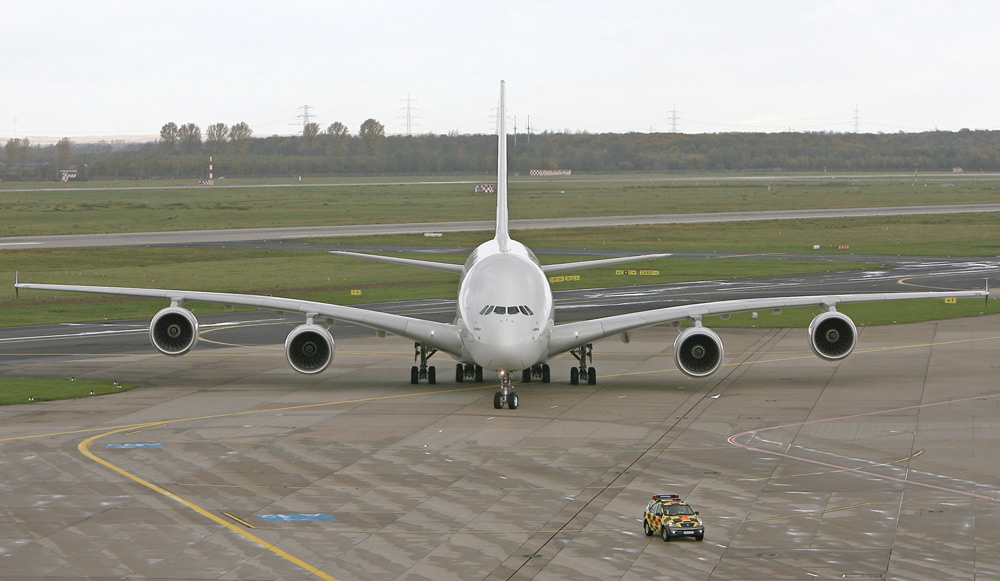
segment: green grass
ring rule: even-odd
[[[471,184],[432,184],[376,185],[384,180],[372,177],[365,185],[331,186],[310,182],[292,187],[275,187],[279,180],[225,182],[250,187],[162,189],[173,182],[139,182],[154,189],[116,189],[124,182],[88,183],[86,191],[12,191],[7,183],[0,187],[0,235],[404,222],[430,220],[493,220],[493,197],[471,194]],[[663,260],[630,266],[661,271],[654,277],[622,277],[614,273],[628,265],[579,272],[580,281],[552,283],[554,290],[788,275],[885,266],[859,263],[795,260],[795,255],[816,253],[849,254],[993,257],[1000,253],[999,214],[963,214],[959,215],[785,221],[533,231],[515,232],[515,237],[533,248],[656,251],[700,251],[780,253],[782,257],[764,256],[759,259]],[[13,281],[15,269],[26,282],[165,288],[280,295],[340,304],[455,297],[457,278],[449,274],[310,252],[154,247],[50,250],[0,250],[0,283]],[[616,215],[632,213],[657,213],[991,202],[1000,194],[1000,182],[942,175],[916,185],[909,179],[881,178],[726,181],[718,178],[689,179],[585,176],[564,180],[532,181],[512,178],[511,217]],[[164,301],[92,295],[25,291],[17,301],[10,284],[0,284],[0,325],[9,326],[60,322],[149,317]],[[462,247],[470,250],[491,235],[474,231],[430,239],[419,236],[386,236],[333,239],[329,242]],[[193,304],[196,314],[222,311],[221,305]],[[544,263],[580,260],[570,256],[539,256]],[[436,255],[433,260],[463,263],[463,255]]]
[[[114,382],[89,380],[51,379],[0,378],[0,405],[8,405],[24,403],[29,403],[29,397],[35,402],[81,398],[112,394],[133,389],[133,385],[125,384],[115,385]]]
[[[225,182],[242,187],[188,187],[168,190],[169,181],[86,183],[82,192],[58,187],[53,191],[22,190],[0,189],[0,211],[4,215],[0,236],[11,236],[302,226],[492,219],[495,213],[493,196],[472,194],[472,183],[419,183],[415,177],[365,181],[366,185],[326,185],[309,182],[288,187],[277,187],[276,180]],[[862,178],[854,179],[798,179],[731,181],[709,177],[693,181],[660,177],[587,176],[580,179],[537,181],[511,177],[511,218],[598,216],[614,215],[856,207],[994,202],[1000,192],[1000,180],[988,181],[971,177],[946,177],[953,186],[943,187],[942,178],[923,179],[915,186],[911,179]],[[390,181],[402,181],[404,185],[384,185]]]
[[[285,296],[341,304],[355,304],[433,298],[455,298],[458,276],[431,270],[391,265],[324,253],[295,251],[153,248],[109,248],[97,250],[58,249],[54,250],[15,250],[0,252],[0,280],[13,281],[15,269],[19,269],[22,282],[201,290]],[[706,261],[668,259],[579,271],[579,281],[551,283],[555,290],[740,278],[767,275],[803,274],[829,271],[834,266],[824,262],[784,260],[712,260]],[[149,317],[166,303],[156,300],[87,294],[22,290],[16,299],[11,285],[0,285],[1,326],[10,326]],[[197,315],[222,311],[223,306],[192,302],[189,306]],[[656,276],[619,276],[618,269],[658,269]],[[440,255],[435,260],[463,263],[465,255]],[[834,268],[864,268],[864,264],[852,263]],[[577,260],[581,258],[559,256],[558,262]],[[361,290],[361,296],[352,295],[352,290]],[[428,258],[423,253],[414,258]]]
[[[840,305],[837,309],[851,317],[858,326],[867,326],[901,324],[995,314],[1000,313],[996,300],[987,304],[982,298],[978,299],[961,299],[953,304],[936,299],[911,300],[873,303],[864,303]],[[708,317],[704,325],[715,328],[806,328],[814,317],[823,311],[817,307],[802,307],[798,308],[783,309],[779,315],[772,315],[769,310],[760,311],[755,320],[750,312],[734,314],[727,321],[716,317]]]
[[[592,250],[627,249],[662,252],[681,251],[705,251],[798,254],[871,254],[876,255],[993,257],[1000,254],[1000,214],[978,213],[941,215],[801,220],[780,220],[710,224],[654,225],[622,227],[537,230],[516,231],[513,236],[533,249],[588,249]],[[473,248],[492,234],[483,232],[444,233],[441,238],[428,238],[421,235],[396,235],[311,239],[305,241],[339,244],[361,244],[381,246],[435,246]],[[850,246],[848,250],[840,250],[841,245]],[[820,245],[820,250],[813,250],[813,245]]]

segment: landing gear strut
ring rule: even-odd
[[[436,384],[436,368],[433,366],[428,366],[427,361],[437,352],[436,348],[426,346],[416,341],[414,344],[415,354],[414,359],[415,363],[419,359],[419,366],[415,365],[411,367],[411,384],[418,384],[420,380],[427,380],[428,384]]]
[[[480,383],[484,382],[483,373],[483,369],[480,365],[458,363],[456,366],[456,382],[461,383],[466,379],[470,379]]]
[[[571,368],[570,373],[570,383],[577,386],[581,380],[586,382],[590,385],[596,385],[597,375],[594,367],[588,367],[588,362],[592,363],[592,344],[587,344],[568,351],[579,361],[579,366]]]
[[[544,383],[550,383],[550,369],[548,364],[536,364],[530,368],[522,371],[522,383],[529,383],[534,380],[540,380]]]
[[[501,390],[495,393],[494,398],[494,405],[495,409],[502,409],[505,404],[512,410],[517,409],[518,405],[518,397],[512,388],[509,371],[502,371],[498,373],[500,376]]]

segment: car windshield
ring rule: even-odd
[[[689,505],[668,505],[667,509],[669,516],[688,515],[693,515],[695,514]]]

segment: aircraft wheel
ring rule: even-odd
[[[411,374],[410,378],[411,384],[419,384],[419,370],[417,366],[411,366]]]
[[[508,395],[508,408],[512,410],[517,409],[519,401],[516,393],[512,392]]]
[[[501,392],[497,391],[494,396],[494,401],[493,401],[495,409],[502,409],[503,405],[502,396]]]
[[[548,364],[542,364],[542,383],[550,383],[551,378],[550,373],[550,368]]]
[[[524,369],[522,372],[522,383],[530,383],[532,378],[531,374],[532,376],[530,367],[529,369]]]
[[[597,381],[597,376],[596,371],[594,367],[590,367],[588,370],[588,376],[587,380],[589,385],[596,385]]]
[[[427,371],[428,375],[428,384],[436,384],[436,370],[435,366],[429,366]]]
[[[475,367],[475,381],[480,383],[484,381],[483,374],[483,369],[481,366],[477,365]]]
[[[460,363],[456,365],[456,382],[461,384],[464,380],[464,366]]]
[[[579,385],[579,368],[573,367],[570,372],[570,381],[571,385]]]

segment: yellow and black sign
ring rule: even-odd
[[[615,271],[616,275],[621,276],[658,276],[661,272],[658,270],[645,270],[623,269],[619,269]]]

